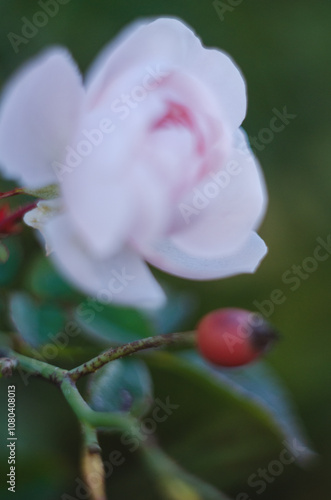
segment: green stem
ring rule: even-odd
[[[61,389],[63,394],[78,418],[81,422],[95,428],[104,427],[112,429],[119,429],[123,431],[130,431],[136,427],[136,422],[133,418],[123,414],[110,413],[106,412],[98,412],[91,409],[80,394],[73,381],[68,377],[63,378],[61,385]]]
[[[97,430],[89,424],[85,422],[81,422],[84,446],[89,453],[98,453],[102,450],[101,449],[99,445],[97,434]]]
[[[115,348],[112,348],[84,363],[76,368],[69,371],[70,376],[73,381],[77,380],[81,377],[94,372],[109,362],[132,354],[145,349],[161,347],[173,344],[182,344],[192,346],[195,344],[195,339],[196,335],[194,331],[175,333],[155,336],[137,340]]]
[[[60,384],[64,378],[70,377],[73,382],[77,380],[81,377],[93,373],[100,368],[109,362],[132,354],[139,351],[152,348],[163,347],[168,345],[177,344],[191,346],[195,345],[196,331],[185,332],[159,335],[142,339],[113,348],[106,351],[75,368],[69,371],[55,366],[34,358],[26,356],[6,347],[0,353],[0,357],[16,360],[19,367],[26,372],[33,375],[42,377],[54,383]]]
[[[27,373],[44,378],[56,384],[60,384],[64,377],[68,376],[68,371],[33,358],[28,357],[6,348],[4,352],[5,352],[6,356],[16,361],[15,368],[20,368]]]
[[[39,376],[60,386],[61,390],[67,401],[80,421],[85,425],[97,428],[102,427],[121,429],[125,431],[131,430],[135,425],[135,420],[125,415],[102,412],[97,412],[91,409],[80,394],[77,388],[72,380],[68,371],[38,360],[24,356],[8,349],[6,352],[6,357],[1,360],[1,367],[7,366],[9,361],[11,361],[11,368],[20,368],[25,372],[37,376]]]
[[[114,348],[112,348],[87,362],[69,371],[49,364],[39,360],[18,353],[7,347],[0,352],[0,369],[5,369],[5,375],[10,375],[12,369],[21,369],[25,372],[32,375],[41,377],[54,383],[60,386],[62,393],[79,419],[86,429],[89,427],[94,428],[104,427],[116,429],[124,431],[134,432],[137,427],[136,420],[126,414],[102,412],[98,412],[91,409],[79,392],[75,384],[76,380],[83,376],[94,372],[109,362],[145,349],[160,347],[179,343],[192,346],[195,342],[195,332],[182,332],[145,338]]]

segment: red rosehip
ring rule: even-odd
[[[257,358],[267,351],[278,337],[278,334],[264,318],[259,314],[240,309],[230,308],[213,311],[202,318],[197,328],[197,339],[199,351],[205,359],[219,366],[232,367],[244,365],[249,363]]]

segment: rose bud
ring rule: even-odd
[[[197,339],[199,351],[204,358],[217,365],[227,367],[233,367],[248,364],[265,353],[274,343],[278,338],[278,334],[266,320],[259,314],[240,309],[232,308],[214,310],[202,318],[197,328]]]

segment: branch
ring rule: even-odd
[[[0,352],[4,357],[0,361],[1,365],[3,365],[4,361],[10,359],[12,362],[12,368],[18,369],[20,368],[27,373],[29,373],[34,376],[41,377],[54,383],[59,385],[65,376],[68,376],[68,371],[55,366],[33,358],[25,356],[14,351],[8,348],[6,348]]]
[[[84,363],[76,368],[69,371],[69,374],[72,380],[76,381],[81,377],[94,372],[109,362],[132,354],[145,349],[155,348],[175,344],[179,344],[191,346],[195,345],[195,332],[193,331],[186,332],[167,334],[150,337],[131,342],[115,348],[112,348]]]
[[[0,192],[0,199],[4,199],[7,198],[21,194],[25,193],[24,192],[23,188],[16,188],[10,191],[4,192]]]
[[[9,348],[0,353],[6,355],[0,361],[0,368],[3,370],[21,369],[25,372],[45,379],[59,386],[65,398],[78,418],[81,422],[95,428],[104,427],[111,429],[118,429],[124,431],[131,431],[136,425],[135,419],[124,414],[117,413],[99,412],[92,410],[82,397],[70,375],[69,371],[29,357],[16,353]]]
[[[95,428],[105,427],[110,429],[134,432],[137,426],[135,419],[123,413],[98,412],[93,410],[86,402],[83,398],[75,385],[75,381],[81,377],[94,372],[109,362],[145,349],[161,347],[173,344],[179,344],[193,346],[195,343],[195,332],[185,332],[159,335],[138,340],[109,350],[79,366],[69,371],[49,364],[44,362],[18,353],[9,348],[3,349],[0,353],[0,368],[4,375],[9,375],[13,369],[20,369],[35,376],[41,377],[59,386],[64,396],[71,407],[82,424]]]
[[[106,500],[105,483],[105,472],[101,455],[101,449],[98,442],[97,433],[96,429],[83,423],[82,428],[84,440],[84,445],[81,460],[81,464],[83,477],[88,488],[89,489],[92,500]]]
[[[125,431],[130,431],[136,427],[136,420],[126,414],[105,412],[99,412],[92,410],[88,404],[85,401],[79,392],[73,381],[68,376],[63,378],[60,386],[62,393],[80,421],[95,428],[106,427],[109,429],[114,429]]]

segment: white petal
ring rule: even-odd
[[[152,242],[160,238],[166,231],[170,222],[171,206],[171,201],[169,198],[167,190],[154,172],[149,172],[142,168],[137,168],[132,174],[131,182],[132,192],[132,198],[134,197],[136,205],[134,222],[130,232],[129,239],[131,244],[138,251],[142,252],[146,245],[148,248]]]
[[[260,167],[249,147],[243,132],[239,130],[236,135],[237,146],[233,151],[225,166],[208,175],[198,187],[198,191],[193,190],[184,201],[186,207],[192,207],[192,212],[187,219],[186,228],[172,237],[173,243],[184,252],[197,257],[215,258],[230,255],[243,245],[250,233],[258,227],[265,212],[267,197],[264,181]],[[179,209],[183,210],[182,203]],[[222,176],[217,178],[218,173]]]
[[[191,54],[189,58],[189,69],[197,75],[203,75],[201,78],[204,82],[212,91],[214,96],[216,96],[223,111],[230,127],[234,131],[240,126],[245,117],[247,105],[246,86],[244,78],[234,61],[225,52],[215,49],[208,49],[197,53]]]
[[[168,273],[188,279],[199,280],[210,280],[224,278],[238,274],[255,272],[260,262],[267,253],[267,248],[264,242],[256,233],[252,233],[249,238],[245,243],[237,252],[230,256],[218,259],[195,258],[183,252],[173,245],[169,240],[161,243],[157,246],[149,254],[145,259],[153,265]]]
[[[103,135],[94,145],[90,142],[90,152],[84,157],[77,155],[76,167],[67,157],[65,165],[71,167],[63,173],[61,187],[67,209],[77,230],[91,250],[101,258],[111,255],[118,251],[130,237],[143,240],[146,238],[151,239],[153,234],[159,236],[160,231],[169,215],[170,210],[162,184],[158,181],[156,173],[148,170],[141,151],[146,141],[146,131],[152,122],[156,111],[150,104],[130,114],[126,121],[118,121],[111,131]],[[105,110],[100,109],[88,115],[84,123],[85,131],[98,130],[98,125],[105,116]],[[87,137],[77,137],[78,143],[74,143],[74,151],[80,151],[79,143]],[[163,208],[167,202],[167,211]]]
[[[48,51],[23,67],[9,83],[3,95],[0,107],[0,162],[8,177],[17,178],[27,186],[33,188],[38,188],[57,181],[56,176],[52,167],[53,161],[61,161],[65,152],[65,147],[70,144],[76,132],[81,112],[84,95],[80,77],[76,67],[70,56],[64,49],[57,48]]]
[[[61,273],[70,280],[77,287],[86,293],[97,297],[100,301],[109,302],[147,308],[161,307],[165,299],[164,293],[147,266],[138,256],[128,249],[124,249],[114,257],[109,259],[98,259],[90,253],[75,233],[66,215],[59,215],[46,225],[46,235],[53,251],[51,257]]]
[[[207,49],[202,46],[200,40],[189,27],[179,20],[172,18],[161,18],[154,21],[146,20],[131,25],[103,50],[89,72],[87,80],[91,102],[99,99],[105,91],[120,75],[134,67],[145,68],[145,75],[153,74],[162,79],[166,74],[179,69],[191,74],[204,83],[218,100],[233,131],[240,125],[246,115],[246,93],[244,80],[238,68],[228,55],[221,51],[214,49]]]
[[[76,230],[93,253],[100,258],[102,258],[112,255],[118,251],[127,239],[133,222],[134,213],[132,199],[128,187],[123,183],[102,182],[102,176],[98,179],[93,177],[99,175],[92,169],[86,169],[85,175],[80,178],[75,188],[72,183],[73,190],[66,189],[65,194],[67,199],[70,216]],[[69,194],[72,193],[71,200]]]
[[[78,154],[77,166],[71,167],[63,174],[61,186],[65,203],[71,218],[77,230],[91,250],[101,258],[115,253],[121,248],[127,238],[133,223],[134,215],[134,201],[130,181],[130,172],[125,167],[132,164],[132,150],[135,150],[139,137],[134,133],[138,130],[131,121],[127,131],[124,125],[115,129],[100,140],[100,144],[94,145],[90,142],[91,152],[85,157]],[[98,126],[92,126],[91,119],[85,129],[89,131]],[[65,163],[66,166],[74,165],[68,156]],[[73,146],[74,151],[79,151],[79,142]]]
[[[87,86],[91,93],[100,93],[120,75],[134,67],[149,66],[155,71],[159,70],[159,65],[173,66],[180,62],[187,53],[187,48],[193,43],[197,48],[200,44],[199,40],[185,24],[175,19],[167,18],[160,18],[156,20],[147,19],[135,22],[127,27],[109,44],[104,48],[89,70],[86,81]]]

